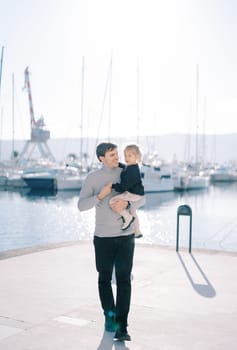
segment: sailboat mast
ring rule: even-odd
[[[196,168],[198,164],[198,149],[199,145],[198,142],[199,124],[199,66],[197,63],[196,70],[196,154],[195,158],[196,162]]]
[[[83,129],[84,111],[84,75],[85,63],[85,59],[83,55],[82,59],[82,63],[81,80],[81,114],[80,131],[80,159],[82,162],[83,152]]]
[[[14,79],[14,73],[12,73],[12,157],[14,161],[15,140],[15,98],[14,93],[15,89],[14,84],[15,86]]]
[[[2,157],[2,138],[3,122],[3,108],[1,108],[1,112],[0,123],[0,161]]]
[[[2,151],[1,153],[2,147],[2,135],[3,119],[3,108],[1,107],[1,111],[0,128],[0,161],[1,159],[1,155]],[[3,59],[4,47],[2,47],[1,55],[0,68],[0,103],[1,101],[1,89],[2,73]],[[0,105],[1,106],[1,103]]]
[[[202,163],[203,167],[205,167],[206,159],[206,126],[207,110],[207,98],[205,95],[204,100],[204,112],[203,127],[202,148]]]
[[[139,144],[139,135],[140,129],[139,131],[140,125],[140,76],[139,61],[137,64],[137,144]]]
[[[110,65],[109,82],[109,104],[108,109],[109,107],[108,116],[108,139],[110,142],[111,132],[111,114],[112,98],[112,54],[111,56]]]
[[[106,81],[105,89],[103,99],[102,108],[99,119],[98,128],[97,130],[96,145],[99,139],[99,136],[100,128],[102,124],[102,122],[104,111],[106,99],[107,93],[109,88],[111,91],[111,80],[112,76],[111,72],[112,68],[112,58],[109,65],[109,68]],[[111,119],[110,117],[109,119]]]
[[[0,70],[0,98],[1,96],[1,88],[2,74],[3,59],[4,49],[4,47],[2,47],[1,57]]]

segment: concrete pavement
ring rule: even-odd
[[[184,350],[188,349],[209,350],[237,349],[237,254],[194,250],[191,256],[185,249],[177,254],[173,248],[136,244],[132,288],[132,301],[129,319],[129,332],[132,338],[132,342],[113,342],[113,334],[104,332],[104,320],[98,298],[97,283],[92,242],[79,242],[71,244],[60,244],[42,249],[42,247],[11,252],[0,253],[0,349],[5,350],[110,350],[114,349],[141,350]]]

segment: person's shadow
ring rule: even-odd
[[[128,350],[130,349],[126,346],[125,342],[121,341],[114,341],[113,338],[114,335],[115,334],[104,331],[102,338],[98,347],[97,350],[117,350],[121,349]]]
[[[178,252],[177,254],[179,259],[190,282],[195,291],[202,296],[208,298],[212,298],[216,296],[216,291],[215,289],[201,268],[197,261],[191,253],[190,256],[196,268],[199,272],[203,279],[203,283],[195,283],[191,275],[180,254]]]

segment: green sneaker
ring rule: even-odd
[[[113,312],[109,312],[105,317],[105,330],[109,332],[117,332],[115,331],[119,328],[116,326],[115,315]]]

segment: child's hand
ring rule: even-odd
[[[128,202],[122,199],[116,199],[116,201],[115,199],[111,205],[112,210],[117,213],[119,213],[123,210],[127,208]]]

